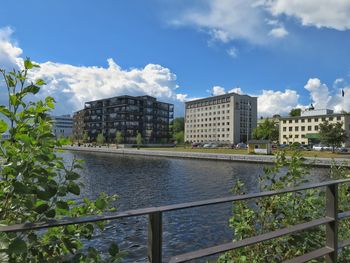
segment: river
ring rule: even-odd
[[[218,161],[153,157],[128,156],[98,153],[64,152],[63,157],[68,161],[72,159],[74,154],[77,158],[84,160],[85,170],[81,172],[81,181],[84,185],[81,197],[96,198],[101,191],[110,194],[118,194],[119,198],[115,204],[119,211],[140,208],[181,203],[228,196],[232,195],[230,191],[237,180],[243,181],[247,188],[247,192],[253,192],[258,190],[257,177],[263,173],[263,168],[267,164],[259,164]],[[228,226],[228,220],[231,214],[231,204],[223,204],[166,213],[163,217],[163,257],[166,261],[172,256],[199,249],[228,242],[232,239],[232,233]],[[109,241],[117,241],[121,249],[129,254],[124,258],[123,262],[147,262],[147,217],[142,217],[125,219],[111,222],[105,231],[93,238],[93,245],[105,250]],[[327,169],[323,168],[314,168],[311,172],[311,181],[318,181],[326,179]]]

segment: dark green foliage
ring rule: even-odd
[[[97,135],[96,141],[98,145],[100,145],[104,144],[105,140],[105,138],[103,134],[101,133]]]
[[[265,119],[263,123],[253,130],[253,138],[256,139],[268,139],[272,141],[278,141],[279,137],[279,132],[278,128],[273,120]]]
[[[172,132],[172,140],[178,142],[176,143],[180,144],[184,143],[184,118],[182,117],[178,117],[171,121],[170,126],[170,128]]]
[[[295,108],[291,110],[289,114],[292,118],[293,117],[301,116],[301,109],[299,108]]]
[[[319,131],[320,139],[323,144],[332,146],[332,151],[334,152],[335,147],[340,147],[342,143],[346,142],[348,138],[346,131],[342,128],[343,124],[342,122],[332,123],[327,122],[329,121],[325,121],[319,125]]]
[[[27,102],[26,96],[37,93],[45,82],[41,79],[28,83],[27,75],[29,70],[38,66],[27,59],[24,63],[25,68],[7,73],[3,70],[0,71],[5,82],[5,87],[0,87],[8,92],[8,106],[0,105],[0,133],[9,132],[11,138],[0,142],[0,225],[9,225],[30,222],[36,222],[68,217],[76,217],[101,214],[112,209],[109,203],[115,200],[117,196],[107,196],[103,192],[95,202],[85,199],[83,204],[77,204],[68,198],[71,194],[79,195],[81,190],[79,180],[80,161],[75,160],[68,166],[62,158],[56,155],[56,151],[65,143],[65,139],[56,139],[52,133],[52,121],[49,116],[50,112],[54,107],[54,99],[50,97],[34,102]],[[112,244],[112,253],[102,256],[100,252],[92,248],[84,248],[84,240],[91,239],[96,229],[103,230],[105,223],[74,225],[57,228],[51,228],[40,232],[32,231],[8,234],[0,233],[0,262],[27,262],[31,263],[42,262],[115,262],[120,260],[120,254],[116,244]]]
[[[325,194],[324,189],[311,189],[304,191],[291,193],[245,201],[234,202],[232,209],[233,215],[229,221],[230,226],[234,232],[233,240],[236,241],[293,225],[309,221],[323,217],[325,212]],[[318,227],[306,231],[300,232],[247,247],[237,249],[220,256],[217,262],[231,262],[246,263],[250,262],[259,263],[263,263],[267,262],[272,263],[283,262],[294,257],[302,255],[322,247],[325,243],[325,227]],[[295,187],[308,182],[307,177],[309,174],[309,167],[304,164],[303,157],[299,151],[294,151],[290,159],[286,157],[286,153],[282,151],[277,154],[277,159],[273,167],[264,169],[264,174],[259,177],[259,191],[267,191]],[[350,193],[348,185],[341,185],[339,191],[340,211],[346,211],[350,210]],[[349,170],[338,166],[333,166],[330,170],[330,179],[349,178]],[[340,239],[343,240],[350,237],[350,221],[346,220],[341,222],[339,231]],[[245,185],[241,182],[237,182],[233,189],[235,195],[243,194],[246,192]],[[339,262],[350,262],[350,249],[344,249],[340,255]],[[311,261],[314,262],[324,262],[322,261]]]

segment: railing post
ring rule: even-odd
[[[162,213],[160,212],[149,213],[148,232],[148,259],[150,263],[161,263],[162,261]]]
[[[333,185],[328,185],[326,189],[326,216],[333,218],[334,218],[334,221],[326,224],[326,246],[330,248],[334,249],[334,251],[326,256],[326,263],[337,263],[337,258],[338,238],[338,184],[331,184]]]

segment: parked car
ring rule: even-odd
[[[312,149],[316,151],[332,150],[332,147],[320,144],[315,144],[317,145],[313,145]]]
[[[348,151],[348,149],[344,147],[338,147],[334,150],[337,152],[342,153],[347,153]]]
[[[238,143],[236,146],[236,149],[246,149],[247,147],[247,145],[245,143],[241,142],[242,143]]]

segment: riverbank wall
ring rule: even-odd
[[[275,156],[269,155],[224,154],[214,153],[192,152],[168,151],[164,150],[130,149],[120,149],[104,147],[66,146],[62,147],[65,150],[82,152],[103,153],[126,155],[150,156],[155,157],[180,158],[200,159],[207,160],[233,161],[236,162],[264,163],[269,164],[275,161]],[[350,167],[350,159],[344,158],[333,158],[335,159],[327,158],[305,157],[305,163],[313,165],[313,166],[328,167],[332,165],[332,163],[345,166]]]

